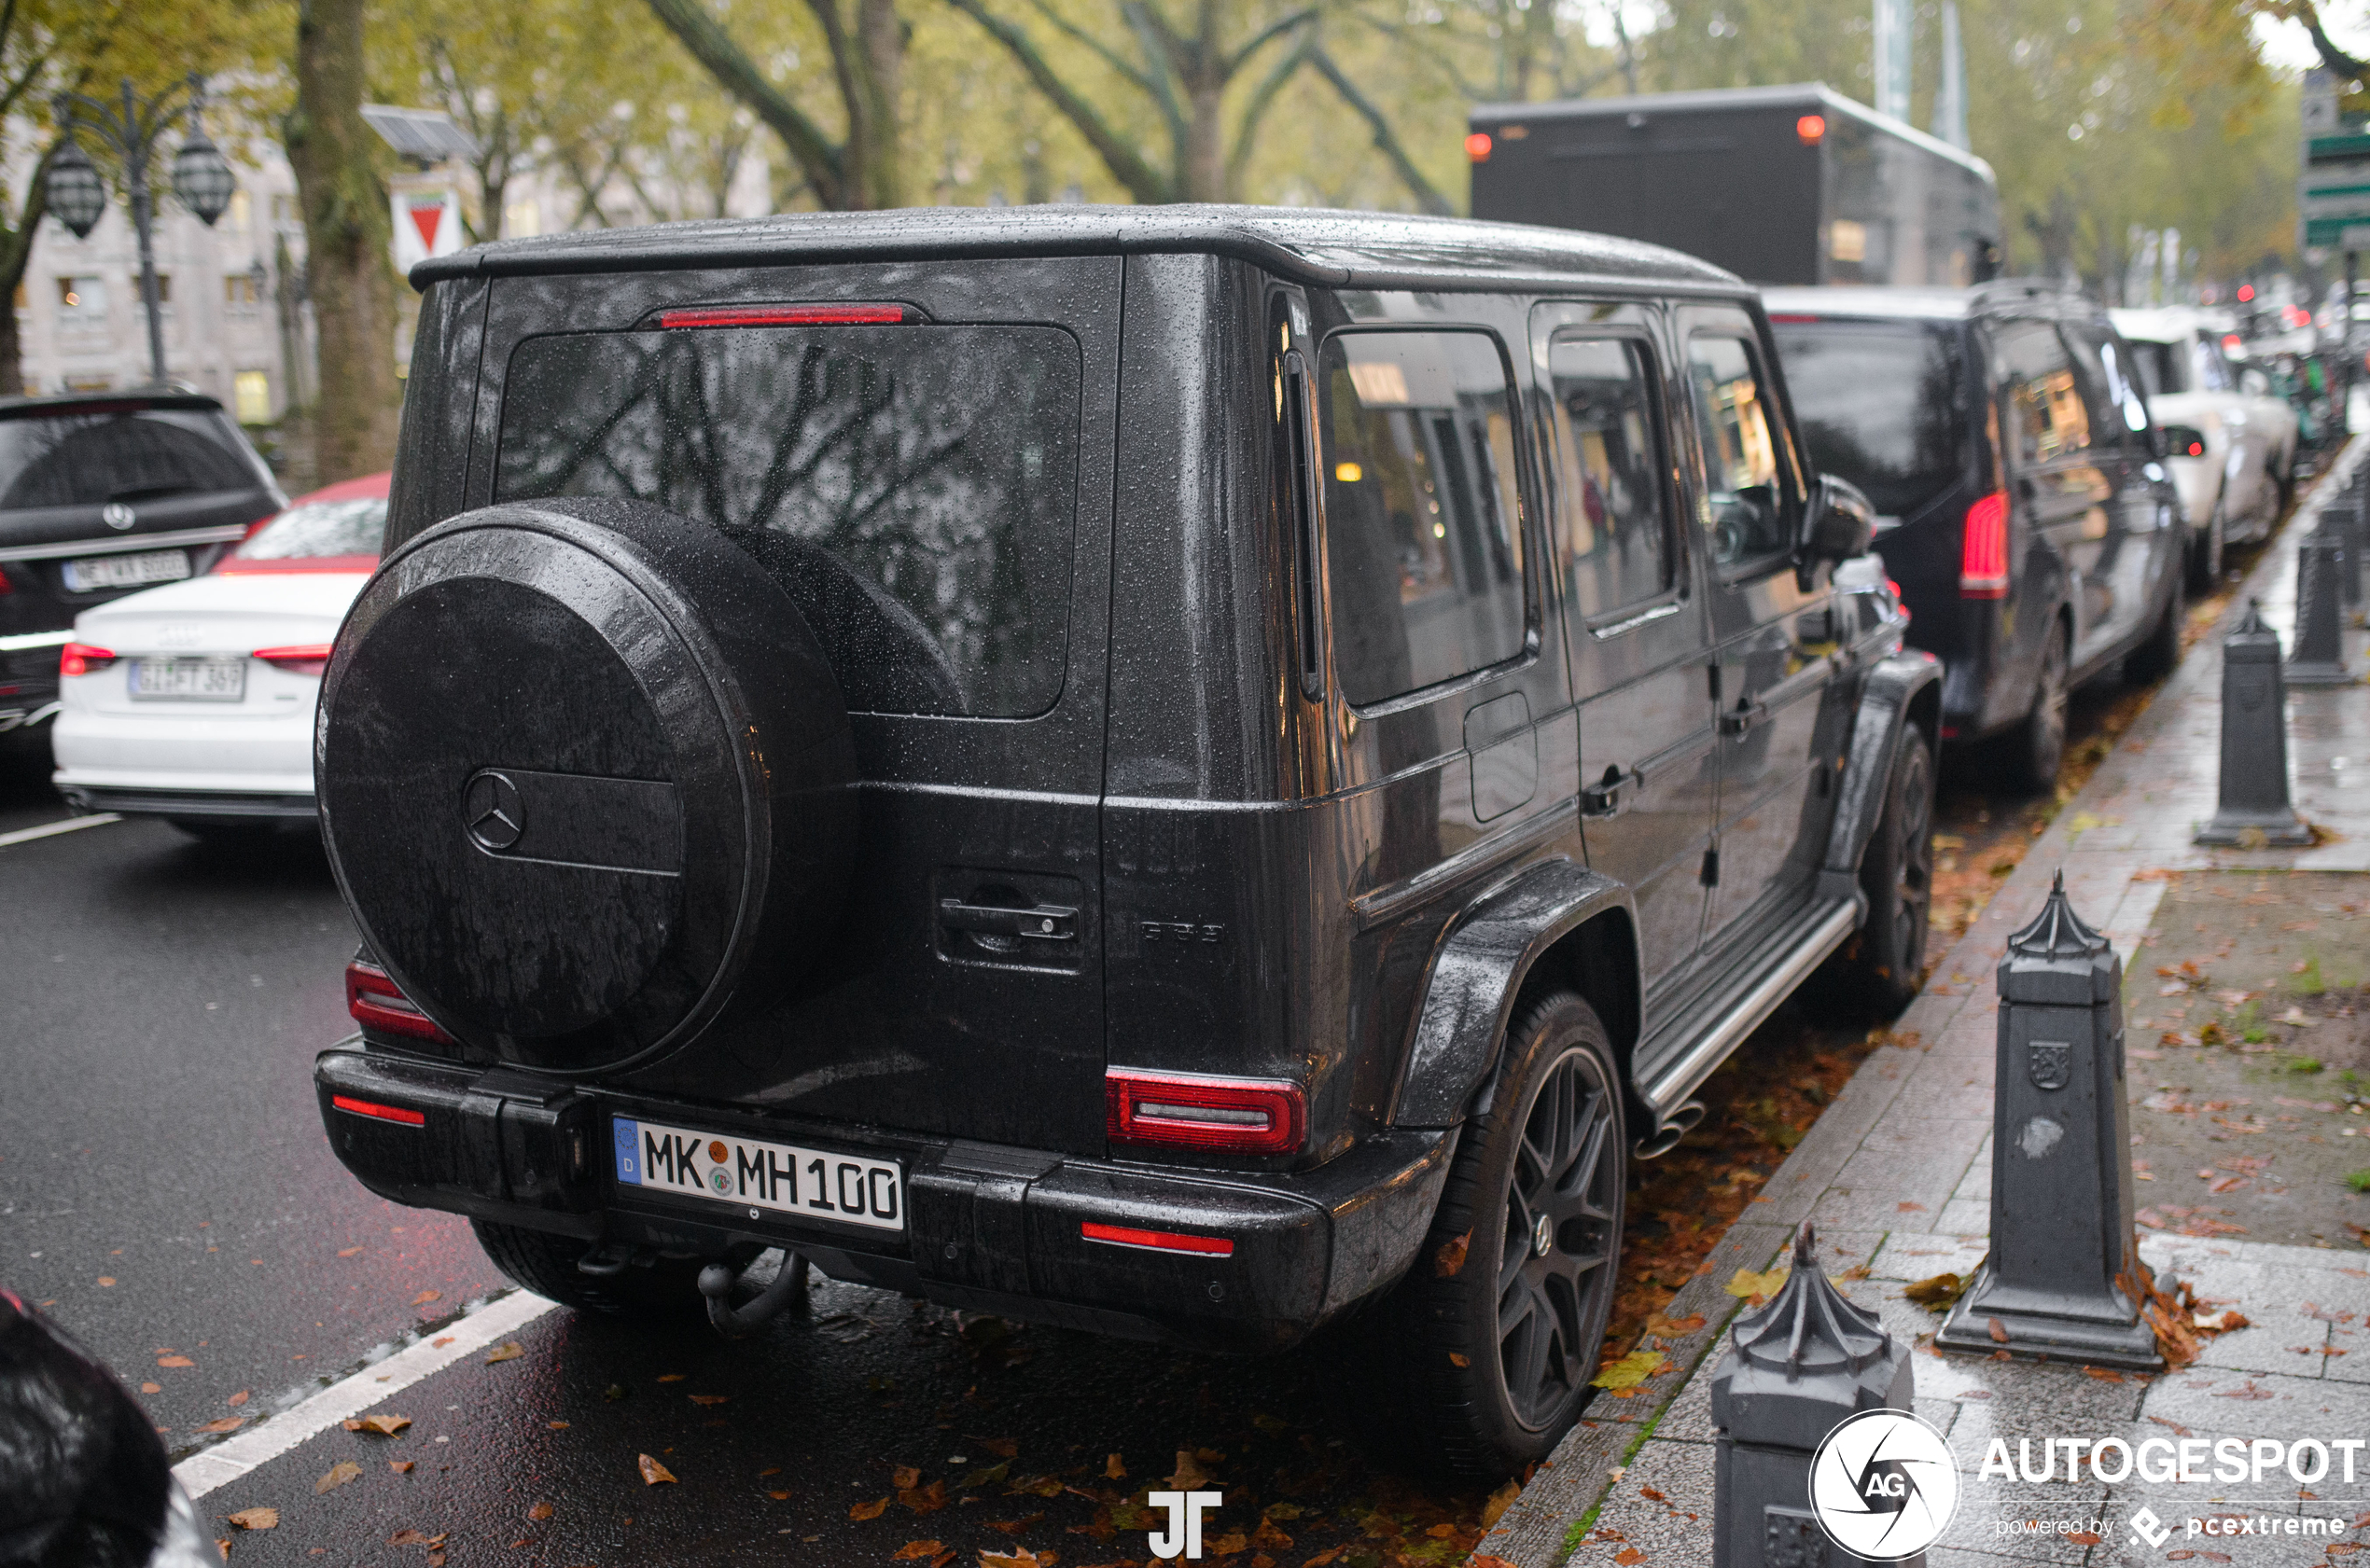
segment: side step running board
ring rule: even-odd
[[[1849,898],[1812,911],[1791,947],[1762,969],[1759,978],[1738,994],[1729,998],[1684,1052],[1640,1086],[1640,1093],[1657,1118],[1657,1131],[1642,1142],[1647,1148],[1659,1141],[1661,1131],[1677,1123],[1691,1093],[1792,992],[1805,977],[1848,939],[1861,920],[1860,901]]]

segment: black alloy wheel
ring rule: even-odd
[[[1906,728],[1898,743],[1879,817],[1861,860],[1861,885],[1869,904],[1866,922],[1833,964],[1821,969],[1814,993],[1819,1011],[1854,1021],[1888,1020],[1898,1016],[1917,993],[1922,981],[1930,925],[1934,854],[1932,837],[1935,771],[1931,742],[1921,730]]]
[[[2169,675],[2179,663],[2186,609],[2186,595],[2181,573],[2176,572],[2168,587],[2165,605],[2147,637],[2126,657],[2123,673],[2127,684],[2147,685]]]
[[[2009,763],[2014,787],[2027,794],[2047,794],[2055,789],[2064,756],[2067,727],[2068,632],[2060,622],[2053,627],[2045,644],[2031,707],[2026,718],[2009,734]]]
[[[1374,1415],[1416,1463],[1492,1483],[1551,1453],[1586,1405],[1616,1287],[1629,1150],[1622,1089],[1609,1037],[1590,1005],[1569,991],[1554,991],[1526,1002],[1509,1026],[1488,1109],[1466,1122],[1433,1224],[1405,1279],[1361,1325],[1371,1368],[1359,1383]]]
[[[2200,595],[2211,593],[2219,584],[2224,568],[2227,526],[2224,506],[2218,497],[2206,526],[2193,544],[2188,558],[2189,590]]]

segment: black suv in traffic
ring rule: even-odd
[[[0,399],[0,749],[28,741],[46,748],[48,723],[57,711],[60,654],[78,611],[152,585],[201,575],[254,526],[287,504],[268,467],[216,399],[195,392],[163,389]]]
[[[1962,746],[1987,741],[2011,785],[2032,793],[2054,789],[2064,753],[2068,691],[2116,667],[2136,681],[2158,679],[2179,659],[2188,533],[2176,489],[2161,463],[2135,356],[2096,303],[2047,285],[2006,282],[1970,289],[1816,288],[1766,290],[1764,297],[1814,465],[1855,483],[1878,509],[1877,547],[1913,616],[1909,640],[1944,661],[1942,738]]]
[[[780,1247],[836,1276],[1017,1317],[1202,1347],[1273,1351],[1352,1313],[1436,1456],[1491,1476],[1549,1452],[1598,1369],[1631,1160],[1666,1150],[1702,1112],[1692,1092],[1804,980],[1861,1008],[1899,1007],[1921,969],[1939,680],[1870,557],[1865,502],[1805,465],[1756,297],[1730,274],[1634,243],[1462,221],[1191,207],[788,217],[505,243],[428,264],[383,565],[342,628],[327,672],[316,762],[325,840],[367,945],[348,981],[362,1033],[317,1059],[318,1100],[338,1156],[376,1193],[463,1214],[511,1279],[580,1308],[648,1312],[721,1297],[759,1254]]]

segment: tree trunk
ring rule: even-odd
[[[856,90],[863,102],[850,104],[851,123],[863,126],[860,146],[851,150],[862,195],[857,205],[877,210],[905,205],[900,113],[901,71],[905,46],[905,25],[898,14],[895,0],[857,0]]]
[[[371,163],[371,133],[358,114],[364,92],[363,0],[300,0],[296,57],[297,102],[287,125],[286,148],[300,188],[308,248],[307,269],[318,335],[319,375],[316,423],[319,473],[333,481],[385,468],[392,459],[399,401],[394,362],[395,310],[388,197]]]
[[[35,235],[46,211],[47,176],[57,144],[53,142],[51,147],[44,152],[29,177],[23,209],[14,229],[0,227],[0,395],[12,395],[31,390],[23,385],[21,334],[13,301],[28,269]]]
[[[1206,71],[1188,87],[1189,118],[1184,175],[1184,199],[1195,202],[1221,202],[1228,200],[1221,104],[1225,84],[1224,79],[1210,79],[1217,73]]]

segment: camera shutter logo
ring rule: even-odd
[[[516,784],[505,774],[488,769],[472,776],[464,788],[463,819],[467,834],[484,851],[497,853],[515,846],[523,833],[523,809]]]
[[[1889,1561],[1915,1556],[1940,1537],[1956,1509],[1959,1489],[1956,1463],[1945,1439],[1931,1426],[1909,1412],[1883,1408],[1854,1416],[1832,1429],[1813,1457],[1808,1486],[1809,1501],[1819,1526],[1838,1547],[1866,1561]]]
[[[101,520],[108,527],[119,532],[131,529],[137,520],[136,511],[130,506],[119,502],[109,502],[101,508]]]

